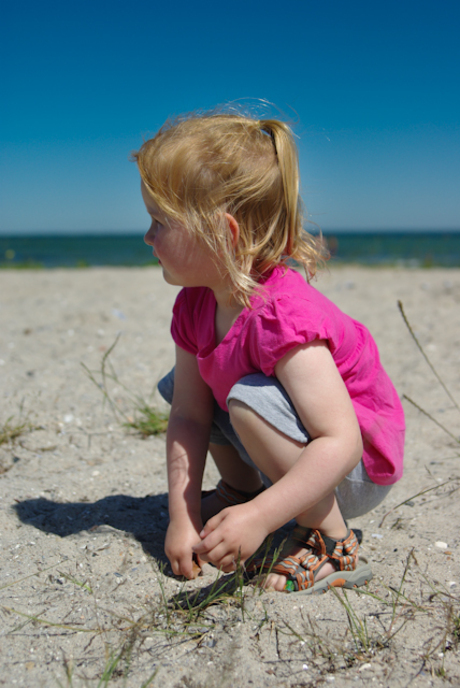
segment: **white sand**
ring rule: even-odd
[[[126,679],[121,676],[126,665],[121,661],[108,685],[140,686],[157,670],[151,685],[200,687],[209,686],[288,686],[331,685],[430,686],[444,685],[443,670],[453,686],[460,683],[460,673],[452,619],[460,615],[459,517],[460,445],[405,400],[408,427],[405,475],[380,508],[353,523],[364,531],[363,551],[372,563],[374,578],[367,590],[380,598],[347,593],[359,620],[366,619],[371,648],[356,650],[343,606],[333,593],[311,597],[265,592],[259,597],[248,596],[244,618],[237,604],[210,607],[205,620],[214,627],[204,635],[168,637],[159,630],[166,617],[147,617],[159,604],[161,582],[167,598],[183,587],[175,578],[159,573],[167,515],[164,437],[145,440],[125,433],[80,365],[98,370],[102,356],[121,331],[121,337],[110,358],[121,382],[146,398],[173,362],[173,346],[169,336],[171,309],[177,290],[164,284],[158,268],[0,272],[0,423],[27,413],[38,429],[0,447],[0,480],[1,588],[0,686],[97,686],[109,654],[128,640],[130,623],[143,618]],[[381,357],[400,394],[408,396],[458,436],[460,416],[412,341],[396,305],[400,299],[422,345],[456,398],[460,400],[460,270],[371,269],[342,266],[322,275],[316,284],[345,311],[368,326],[380,347]],[[410,566],[401,589],[409,602],[392,607],[389,586],[398,589],[409,556]],[[216,570],[206,565],[203,577],[184,585],[192,591],[215,580]],[[131,414],[133,406],[119,383],[112,393]],[[434,489],[391,512],[380,527],[383,514],[429,487]],[[213,487],[217,472],[209,466],[204,487]]]

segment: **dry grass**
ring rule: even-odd
[[[341,676],[351,668],[360,668],[370,663],[384,667],[391,657],[402,654],[406,638],[412,633],[419,635],[423,627],[423,651],[418,659],[419,665],[434,675],[455,681],[446,668],[446,656],[457,652],[460,641],[460,600],[430,579],[420,570],[413,550],[408,556],[402,577],[396,588],[383,586],[381,595],[366,589],[348,591],[332,589],[335,624],[314,620],[308,610],[308,597],[296,597],[305,604],[293,620],[292,605],[286,605],[284,612],[270,609],[266,594],[258,588],[244,585],[242,571],[226,576],[217,575],[214,583],[198,595],[191,595],[185,588],[177,594],[168,595],[165,588],[168,580],[163,571],[154,566],[160,591],[143,604],[131,605],[123,612],[107,598],[100,600],[91,585],[65,571],[61,565],[56,577],[48,574],[48,581],[65,580],[73,586],[73,600],[66,605],[66,621],[54,621],[46,614],[28,614],[4,605],[3,612],[9,621],[9,635],[21,635],[27,627],[32,644],[36,644],[44,632],[63,637],[79,635],[82,653],[78,661],[64,655],[62,659],[63,675],[55,684],[69,688],[85,688],[123,685],[144,687],[157,684],[155,680],[166,655],[170,657],[186,653],[200,661],[200,651],[204,659],[217,644],[225,641],[230,654],[234,637],[242,636],[263,654],[270,646],[277,657],[268,668],[262,656],[260,663],[268,673],[287,674],[300,665],[309,665],[309,677]],[[210,686],[219,684],[205,683],[176,683],[180,685]],[[280,685],[305,686],[310,682],[291,682]],[[78,621],[83,616],[92,619],[91,623]],[[406,583],[409,570],[413,578],[411,584]]]
[[[126,429],[134,432],[145,438],[152,435],[157,435],[166,432],[168,421],[168,415],[161,412],[145,398],[132,392],[128,387],[121,382],[115,370],[109,357],[114,350],[119,340],[119,334],[113,343],[102,357],[99,370],[92,371],[82,362],[82,366],[88,377],[102,393],[104,402],[108,404],[112,410],[117,421]],[[112,384],[124,390],[128,404],[117,403],[111,393],[110,388]],[[130,411],[125,410],[126,406],[131,407]]]
[[[0,425],[0,445],[7,444],[12,444],[21,436],[38,428],[28,419],[20,419],[15,420],[14,416],[10,416],[4,423]]]
[[[38,428],[35,424],[31,422],[27,415],[24,419],[22,407],[21,408],[18,417],[10,416],[4,423],[0,424],[0,446],[9,450],[13,449],[17,441],[26,434],[29,433]],[[8,458],[6,461],[4,456],[0,456],[0,475],[9,471],[14,463],[15,459],[13,457],[13,464]]]

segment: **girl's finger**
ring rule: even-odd
[[[200,556],[208,553],[217,546],[221,542],[221,538],[212,531],[209,535],[205,536],[199,544],[192,546],[192,551]]]
[[[213,562],[215,566],[217,566],[225,573],[227,573],[235,571],[237,567],[237,563],[233,554],[227,554],[219,560],[217,564]]]
[[[202,567],[205,562],[200,556],[196,555],[196,562],[201,569]]]
[[[221,512],[210,519],[206,523],[199,535],[203,539],[205,538],[216,529],[222,520]]]
[[[221,568],[232,566],[235,559],[234,553],[231,551],[226,543],[221,543],[210,551],[206,553],[205,557],[209,561],[216,567]]]
[[[180,563],[176,560],[172,561],[170,561],[172,570],[173,570],[174,575],[181,575],[181,567]]]

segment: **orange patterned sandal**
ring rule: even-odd
[[[286,592],[297,592],[307,594],[319,592],[325,592],[331,587],[355,588],[368,582],[373,576],[370,566],[363,557],[358,563],[359,542],[353,530],[348,530],[347,536],[341,540],[336,540],[323,535],[317,530],[296,526],[275,563],[266,561],[261,570],[287,576],[287,581],[285,587]],[[317,574],[326,563],[331,563],[336,570],[332,573],[317,581]],[[297,546],[307,548],[307,552],[299,557],[291,556],[287,553]]]

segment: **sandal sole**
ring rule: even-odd
[[[340,587],[348,589],[356,588],[368,583],[374,577],[369,563],[363,563],[352,571],[338,571],[331,574],[318,581],[311,587],[301,590],[291,592],[288,594],[306,594],[325,593],[332,587]]]

